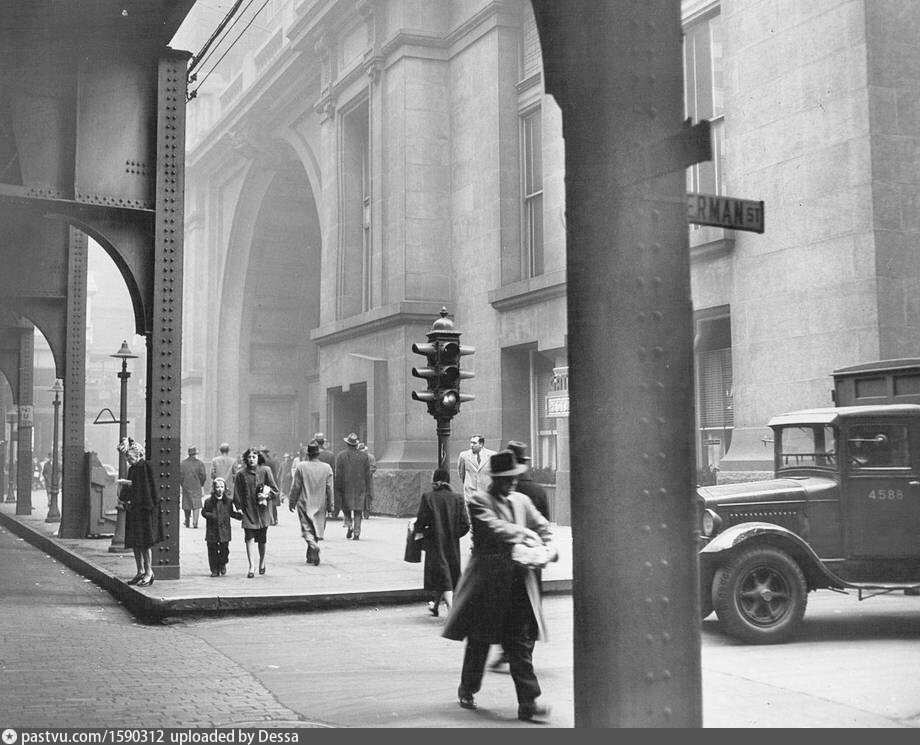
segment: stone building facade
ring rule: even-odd
[[[567,332],[566,279],[564,142],[559,108],[543,91],[540,49],[528,0],[272,0],[217,66],[203,60],[189,89],[188,133],[183,436],[211,452],[225,439],[237,450],[263,442],[280,454],[322,430],[335,450],[353,430],[377,456],[375,509],[392,514],[411,513],[437,459],[434,422],[410,392],[425,385],[409,373],[421,361],[411,351],[445,306],[475,355],[463,359],[477,375],[462,388],[475,396],[453,421],[452,463],[472,433],[482,433],[492,449],[516,438],[531,443],[535,466],[555,475],[553,517],[568,523]],[[695,438],[699,469],[718,467],[720,481],[753,479],[772,468],[767,420],[778,411],[829,405],[832,369],[880,358],[920,356],[918,125],[920,8],[907,1],[683,0],[687,116],[713,124],[715,159],[687,170],[688,190],[765,201],[766,231],[761,234],[690,225],[697,420]],[[187,23],[209,32],[220,17],[203,2]],[[615,443],[595,443],[600,454]]]

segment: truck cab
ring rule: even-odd
[[[804,615],[808,593],[820,589],[855,590],[861,598],[895,590],[914,592],[920,589],[920,385],[914,403],[884,403],[892,400],[896,375],[907,370],[920,381],[920,362],[913,366],[879,363],[835,372],[835,398],[851,404],[859,391],[872,391],[875,402],[790,412],[773,417],[768,424],[773,433],[774,478],[766,481],[699,487],[702,546],[700,550],[701,610],[704,618],[714,610],[723,628],[731,635],[750,643],[778,643],[793,636]],[[871,386],[855,384],[861,375],[875,379]]]

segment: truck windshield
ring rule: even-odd
[[[778,434],[778,446],[776,450],[776,470],[806,467],[836,468],[837,438],[833,426],[820,424],[818,425],[791,425],[780,428]]]

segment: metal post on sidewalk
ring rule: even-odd
[[[131,375],[127,368],[127,360],[138,358],[130,350],[125,339],[117,353],[109,356],[121,360],[121,370],[118,374],[120,382],[119,444],[127,435],[127,382]],[[117,503],[116,527],[109,550],[110,553],[123,552],[127,551],[125,544],[125,513],[124,508],[121,504]],[[127,475],[127,464],[124,452],[119,452],[118,479],[124,479]]]
[[[61,516],[58,505],[58,499],[60,488],[59,444],[59,411],[61,403],[60,397],[63,387],[60,379],[56,379],[50,391],[54,392],[53,409],[53,432],[51,484],[47,485],[49,501],[47,515],[45,519],[46,523],[60,522]]]
[[[6,421],[9,425],[8,452],[8,481],[6,487],[5,497],[3,501],[7,503],[16,502],[16,482],[14,454],[16,449],[16,425],[18,418],[18,414],[16,410],[10,410],[6,416]]]

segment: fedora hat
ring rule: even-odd
[[[187,451],[188,455],[191,456],[197,455],[198,451],[199,450],[195,447],[189,447]]]
[[[515,455],[511,450],[503,450],[491,456],[489,462],[489,472],[492,477],[513,476],[519,475],[527,469],[526,465],[517,462]]]
[[[357,446],[359,442],[357,435],[354,433],[350,433],[347,437],[343,438],[345,443],[351,446]]]
[[[516,460],[520,463],[526,463],[532,459],[526,455],[527,450],[527,446],[525,443],[518,441],[509,441],[507,447],[510,450],[514,453]]]
[[[320,452],[320,448],[317,442],[311,441],[307,446],[306,451],[308,456],[311,455],[318,455]]]

